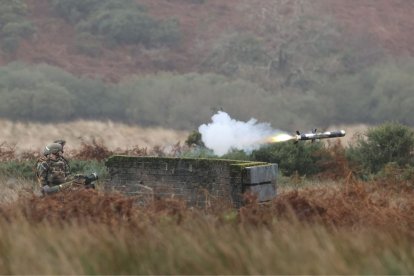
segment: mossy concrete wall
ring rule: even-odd
[[[151,195],[155,197],[173,197],[183,199],[193,206],[202,206],[213,200],[225,200],[237,207],[242,205],[243,193],[251,192],[257,195],[259,201],[271,200],[276,194],[276,187],[277,165],[261,162],[252,162],[218,159],[165,158],[150,157],[112,156],[105,162],[109,173],[109,179],[106,185],[106,189],[119,191],[128,195]]]

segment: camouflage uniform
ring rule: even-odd
[[[43,152],[44,156],[39,159],[36,165],[36,174],[41,190],[43,194],[52,194],[73,187],[73,185],[80,185],[85,188],[95,188],[95,186],[92,182],[98,179],[97,173],[93,173],[87,176],[83,175],[70,175],[70,168],[67,160],[61,155],[63,152],[63,147],[61,143],[53,143],[46,146]]]
[[[55,186],[63,183],[67,181],[70,174],[70,170],[69,165],[66,159],[60,156],[57,160],[53,160],[49,157],[46,156],[39,159],[37,163],[37,175],[38,181],[41,187],[46,185],[51,186]]]
[[[51,194],[67,188],[71,187],[73,183],[70,178],[70,169],[67,160],[60,154],[63,153],[63,148],[61,144],[53,143],[46,146],[43,152],[44,156],[39,159],[36,165],[36,174],[41,190],[43,194]]]

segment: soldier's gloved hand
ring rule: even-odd
[[[53,194],[58,192],[62,189],[62,185],[60,185],[52,186],[46,185],[41,188],[41,191],[43,195],[48,195]]]
[[[42,195],[46,195],[50,193],[50,187],[49,185],[45,185],[41,187],[41,191]]]

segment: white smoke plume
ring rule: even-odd
[[[249,152],[258,148],[267,141],[267,138],[276,134],[282,133],[282,131],[273,129],[269,123],[257,123],[257,120],[253,118],[246,122],[234,120],[225,112],[219,111],[218,113],[212,116],[212,122],[208,124],[203,124],[198,129],[202,136],[202,141],[204,142],[205,146],[213,150],[216,155],[221,156],[227,153],[232,148]]]

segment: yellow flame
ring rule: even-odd
[[[274,143],[287,141],[293,139],[294,137],[288,134],[280,134],[270,137],[268,141],[271,143]]]

